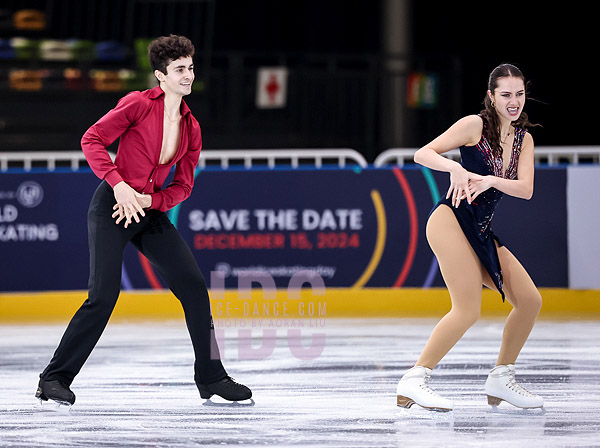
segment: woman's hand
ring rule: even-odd
[[[115,211],[112,216],[116,220],[116,224],[118,224],[125,219],[124,227],[127,228],[132,222],[132,218],[137,223],[141,222],[138,214],[144,217],[145,213],[138,200],[138,196],[148,196],[146,195],[141,195],[138,193],[126,183],[123,181],[117,184],[113,189],[116,202],[115,206],[113,208]]]
[[[470,189],[470,182],[477,182],[481,180],[482,176],[469,172],[460,165],[458,165],[450,171],[450,186],[446,195],[446,199],[451,198],[452,207],[458,208],[461,200],[466,199],[469,204],[471,203],[473,198]]]
[[[489,176],[478,176],[478,178],[474,178],[469,180],[469,186],[468,190],[471,198],[471,200],[475,200],[479,195],[493,186],[494,176],[487,175]]]

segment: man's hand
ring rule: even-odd
[[[136,198],[138,202],[139,205],[144,209],[151,207],[152,203],[152,198],[150,195],[146,194],[141,194],[137,192],[135,192]]]
[[[116,224],[118,224],[125,219],[124,227],[127,228],[132,222],[132,218],[138,224],[140,221],[138,214],[143,217],[146,215],[141,204],[140,206],[139,198],[143,202],[147,202],[146,196],[147,196],[151,203],[151,199],[148,195],[142,195],[138,193],[126,183],[123,181],[115,185],[113,189],[116,202],[115,206],[113,208],[114,212],[112,217],[116,219]]]

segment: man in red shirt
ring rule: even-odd
[[[194,175],[202,144],[200,127],[182,98],[190,93],[194,78],[193,63],[194,48],[190,40],[182,36],[172,36],[155,39],[149,46],[149,59],[160,86],[141,92],[132,92],[121,99],[117,105],[90,128],[82,137],[82,149],[93,172],[103,181],[94,194],[88,212],[88,235],[90,251],[90,273],[88,298],[71,320],[51,361],[41,375],[36,397],[70,405],[75,402],[75,396],[69,387],[92,351],[107,324],[120,292],[123,251],[129,241],[149,259],[182,304],[195,355],[195,380],[202,398],[218,395],[230,401],[248,400],[252,395],[249,388],[234,381],[228,376],[219,358],[205,281],[189,248],[164,212],[188,198],[192,191]],[[114,163],[105,149],[120,137],[118,152]],[[176,166],[173,181],[163,190],[163,184],[173,165]]]

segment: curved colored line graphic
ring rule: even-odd
[[[128,276],[126,271],[124,261],[122,264],[122,275],[121,279],[122,287],[124,290],[129,291],[134,289],[132,284]]]
[[[180,203],[171,209],[172,210],[167,211],[167,215],[169,219],[175,227],[176,229],[177,227],[178,219],[181,203]],[[196,178],[201,171],[200,167],[197,166],[194,173],[194,181]]]
[[[148,259],[142,254],[138,253],[139,260],[143,270],[149,282],[152,289],[163,289],[163,288],[155,274],[151,265]]]
[[[440,194],[430,169],[426,167],[422,167],[421,170],[430,191],[434,205],[438,202],[440,198]],[[433,281],[438,269],[438,263],[436,257],[434,256],[429,269],[427,276],[423,285],[423,288],[429,288],[433,283]]]
[[[393,168],[393,171],[403,191],[407,205],[409,215],[410,229],[409,244],[404,264],[400,273],[394,284],[396,288],[401,287],[404,283],[412,266],[416,252],[418,237],[418,221],[415,200],[407,180],[401,170],[397,168]]]
[[[371,258],[364,272],[351,288],[360,288],[364,286],[372,276],[380,261],[385,246],[387,229],[385,209],[379,193],[377,190],[371,190],[371,196],[376,213],[377,223],[377,235],[375,247]]]
[[[172,224],[177,228],[178,216],[179,214],[180,204],[177,204],[175,207],[168,211],[167,210],[167,215]]]

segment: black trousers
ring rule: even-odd
[[[91,202],[88,213],[88,233],[90,256],[90,270],[88,298],[72,318],[50,363],[40,377],[46,380],[60,380],[70,385],[91,353],[105,328],[116,304],[120,291],[123,254],[126,244],[130,241],[154,266],[183,306],[187,326],[195,353],[195,382],[205,384],[220,380],[227,375],[219,358],[217,344],[215,339],[208,293],[204,278],[189,248],[163,211],[146,210],[146,216],[140,219],[140,223],[133,222],[126,230],[121,222],[118,226],[112,216],[115,201],[112,188],[104,181],[98,187]]]

